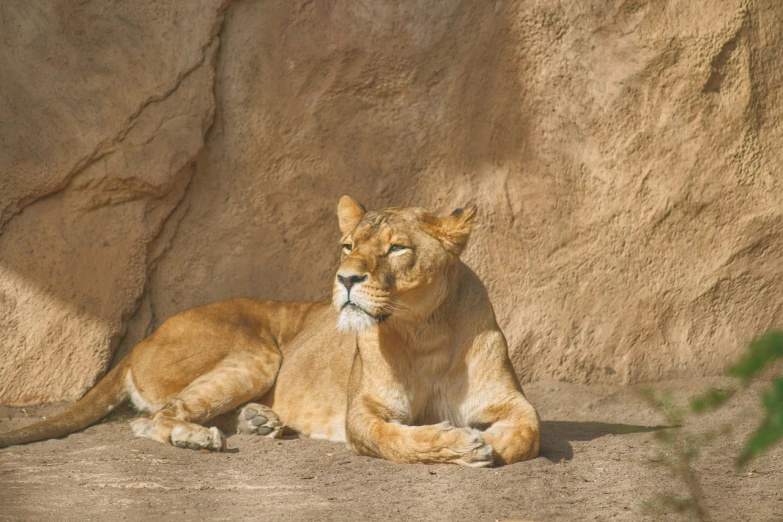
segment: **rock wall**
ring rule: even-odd
[[[783,192],[779,178],[783,81],[783,7],[772,1],[725,0],[521,2],[424,1],[394,2],[317,1],[83,2],[54,1],[0,4],[0,403],[21,404],[79,397],[115,361],[169,316],[189,307],[237,296],[271,299],[326,299],[338,255],[335,207],[340,194],[349,193],[370,207],[413,204],[444,212],[473,201],[480,207],[480,221],[464,258],[486,282],[522,380],[553,378],[572,381],[624,383],[720,372],[754,334],[780,323],[783,304]]]

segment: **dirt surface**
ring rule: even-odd
[[[527,385],[525,392],[542,413],[544,434],[541,456],[532,461],[495,469],[469,469],[456,466],[401,465],[351,454],[343,445],[301,438],[278,441],[236,435],[229,438],[230,452],[208,454],[185,450],[132,437],[126,419],[113,419],[66,438],[0,450],[0,520],[292,520],[539,520],[680,520],[684,516],[670,512],[651,512],[642,504],[657,494],[685,492],[682,486],[659,461],[667,452],[652,436],[663,425],[660,416],[639,399],[633,388],[575,385],[545,380]],[[758,386],[741,395],[718,413],[699,418],[684,429],[704,431],[731,421],[738,428],[704,449],[696,467],[702,477],[707,501],[715,520],[779,521],[783,519],[783,448],[779,447],[753,462],[746,470],[736,471],[731,464],[759,412]],[[0,410],[0,430],[15,427],[61,409],[51,405],[26,409],[6,408]],[[726,379],[663,382],[655,387],[671,389],[679,401],[711,386],[726,385]]]

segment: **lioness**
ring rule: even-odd
[[[181,447],[216,450],[225,449],[227,440],[218,428],[201,426],[207,421],[242,406],[236,417],[237,431],[279,438],[284,425],[314,438],[345,442],[357,453],[404,463],[454,463],[475,467],[512,463],[538,456],[541,425],[536,411],[525,398],[507,353],[507,343],[497,323],[484,285],[459,258],[469,238],[476,209],[472,207],[441,218],[419,208],[390,208],[372,213],[346,195],[338,203],[342,256],[334,282],[332,303],[286,303],[236,299],[195,308],[171,317],[71,408],[47,420],[0,435],[0,447],[56,437],[87,427],[130,398],[136,408],[153,414],[130,423],[135,435]]]

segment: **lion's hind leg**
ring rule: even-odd
[[[201,425],[212,419],[266,393],[273,385],[281,360],[279,353],[270,352],[263,354],[234,354],[226,358],[211,370],[195,379],[162,408],[149,417],[136,420],[131,423],[132,431],[137,436],[185,448],[219,451],[226,448],[226,438],[217,427],[207,428]]]

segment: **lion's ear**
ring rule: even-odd
[[[349,234],[358,224],[366,213],[365,207],[347,195],[343,195],[339,201],[337,211],[340,231],[344,235]]]
[[[449,215],[438,220],[433,227],[433,233],[444,245],[452,254],[458,257],[464,249],[469,239],[477,209],[475,205],[463,209],[459,208],[455,210]]]

